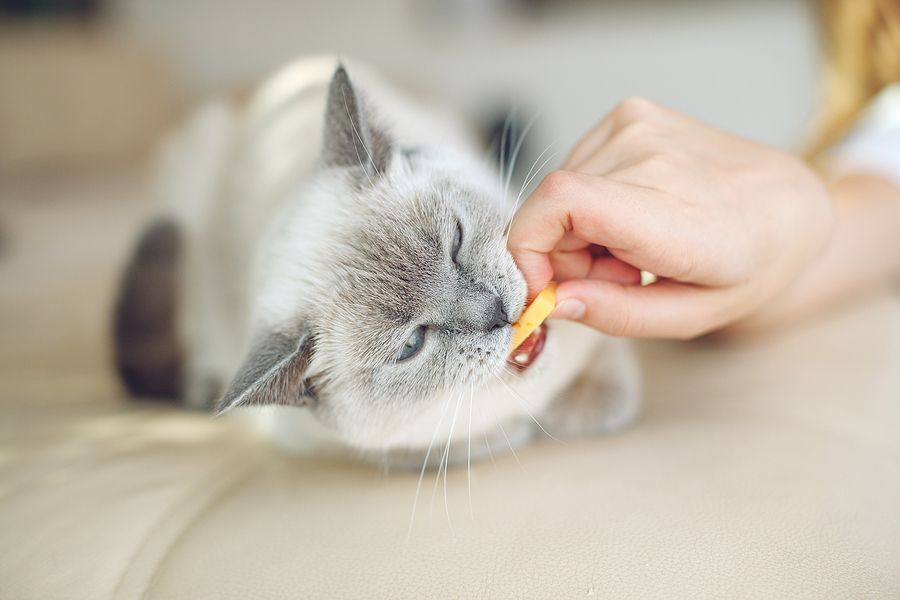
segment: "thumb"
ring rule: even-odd
[[[576,321],[612,336],[673,338],[687,339],[699,336],[725,324],[728,320],[729,308],[733,303],[728,290],[695,286],[663,279],[649,286],[630,285],[600,280],[572,280],[560,284],[557,290],[557,306],[551,317]]]

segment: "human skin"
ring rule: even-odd
[[[786,325],[818,310],[850,297],[879,289],[900,282],[900,187],[875,174],[859,172],[829,178],[827,187],[835,208],[836,226],[825,252],[798,275],[796,279],[778,296],[745,319],[733,323],[725,330],[726,334],[746,334]],[[822,171],[827,174],[832,170],[825,165]]]
[[[835,222],[834,192],[805,162],[790,154],[728,134],[672,110],[639,98],[621,103],[576,145],[560,170],[548,175],[516,215],[510,229],[509,248],[534,295],[551,280],[559,280],[557,317],[579,321],[613,336],[691,338],[752,317],[780,296],[817,263],[827,259]],[[640,269],[658,275],[656,284],[640,286]]]

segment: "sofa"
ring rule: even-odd
[[[636,343],[644,373],[645,403],[641,419],[627,431],[609,437],[563,442],[545,438],[519,452],[448,472],[445,480],[427,472],[413,513],[418,473],[387,471],[342,458],[284,455],[237,419],[217,418],[158,402],[138,402],[126,397],[111,371],[108,324],[116,277],[139,226],[152,211],[135,173],[127,171],[52,178],[23,177],[0,179],[0,220],[4,236],[0,264],[0,600],[392,598],[898,598],[900,588],[900,297],[892,292],[866,297],[780,331],[749,338]]]

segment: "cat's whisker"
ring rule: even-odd
[[[518,203],[522,192],[527,186],[532,177],[534,170],[538,163],[551,148],[555,143],[555,142],[548,145],[535,159],[529,169],[524,179],[518,195],[510,212],[509,220],[510,222],[518,207]]]
[[[452,523],[450,515],[447,491],[447,477],[449,465],[449,455],[451,448],[451,442],[463,395],[462,391],[458,396],[450,428],[448,435],[447,442],[442,459],[444,476],[443,479],[443,486],[445,510],[448,521],[448,525],[452,532]],[[436,479],[436,486],[440,479],[440,466]]]
[[[530,177],[526,178],[518,195],[514,204],[507,228],[506,237],[507,245],[514,218],[519,208],[520,202],[525,191],[536,176],[541,173],[545,166],[557,156],[557,151],[549,155],[534,172]],[[553,144],[550,144],[545,151],[546,152]]]
[[[503,426],[502,427],[502,422],[498,415],[493,403],[489,403],[495,420],[503,436],[506,441],[509,448],[517,463],[523,472],[527,472],[519,459],[515,450]]]
[[[519,404],[522,409],[541,430],[546,435],[550,438],[558,442],[565,444],[566,442],[557,438],[548,432],[542,424],[538,420],[528,409],[526,405],[526,401],[514,390],[498,375],[494,372],[494,376]],[[508,374],[512,372],[507,370]]]
[[[487,433],[487,429],[484,429],[482,433],[487,451],[492,464],[496,470],[496,461],[488,437]]]
[[[532,128],[537,121],[541,113],[535,113],[535,114],[526,126],[521,135],[521,136],[516,139],[516,144],[511,155],[505,181],[504,188],[504,198],[507,196],[519,154],[526,138]]]
[[[407,542],[410,538],[416,513],[417,504],[425,472],[427,468],[428,461],[436,438],[450,405],[450,397],[448,396],[443,408],[437,424],[435,428],[425,455],[418,479],[413,503],[407,535]]]
[[[506,221],[506,232],[507,240],[509,237],[509,230],[512,226],[512,222],[519,208],[519,203],[522,198],[522,193],[531,181],[533,177],[533,172],[538,163],[553,146],[552,142],[535,158],[525,177],[522,181],[522,185],[509,212],[509,216]]]
[[[485,446],[494,469],[496,469],[496,462],[488,435],[488,431],[486,428],[482,430],[482,436],[484,440]],[[482,403],[478,405],[480,419],[481,418],[484,422],[483,413],[484,408]]]
[[[434,502],[436,497],[436,493],[441,480],[441,473],[444,468],[444,462],[449,453],[449,438],[448,443],[441,445],[441,451],[438,464],[438,468],[435,477],[429,510],[429,516],[433,516]],[[448,403],[452,405],[452,401],[448,397]],[[457,404],[459,399],[462,396],[457,396]]]
[[[444,460],[449,451],[449,444],[441,444],[441,453],[439,458],[438,467],[435,477],[429,510],[429,516],[433,515],[434,502],[439,484],[440,484],[441,472],[444,466]],[[448,407],[452,403],[448,395]],[[458,402],[460,396],[456,397]]]
[[[470,387],[470,396],[468,422],[468,437],[467,460],[467,486],[469,506],[470,516],[474,521],[474,513],[472,501],[471,474],[471,458],[472,416],[474,404],[474,383],[472,383]]]
[[[541,173],[543,169],[559,152],[552,152],[538,167],[537,164],[541,159],[552,147],[555,142],[548,145],[535,160],[521,186],[513,205],[510,215],[507,228],[508,233],[515,215],[520,207],[520,204],[525,191],[526,191],[534,179]]]
[[[514,447],[511,442],[507,434],[500,421],[497,422],[498,426],[503,436],[506,441],[511,452],[520,468],[525,472],[526,471],[517,454]]]

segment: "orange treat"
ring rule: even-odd
[[[556,307],[556,283],[552,282],[538,294],[523,312],[517,322],[512,324],[513,332],[511,352],[517,348],[543,323]]]

